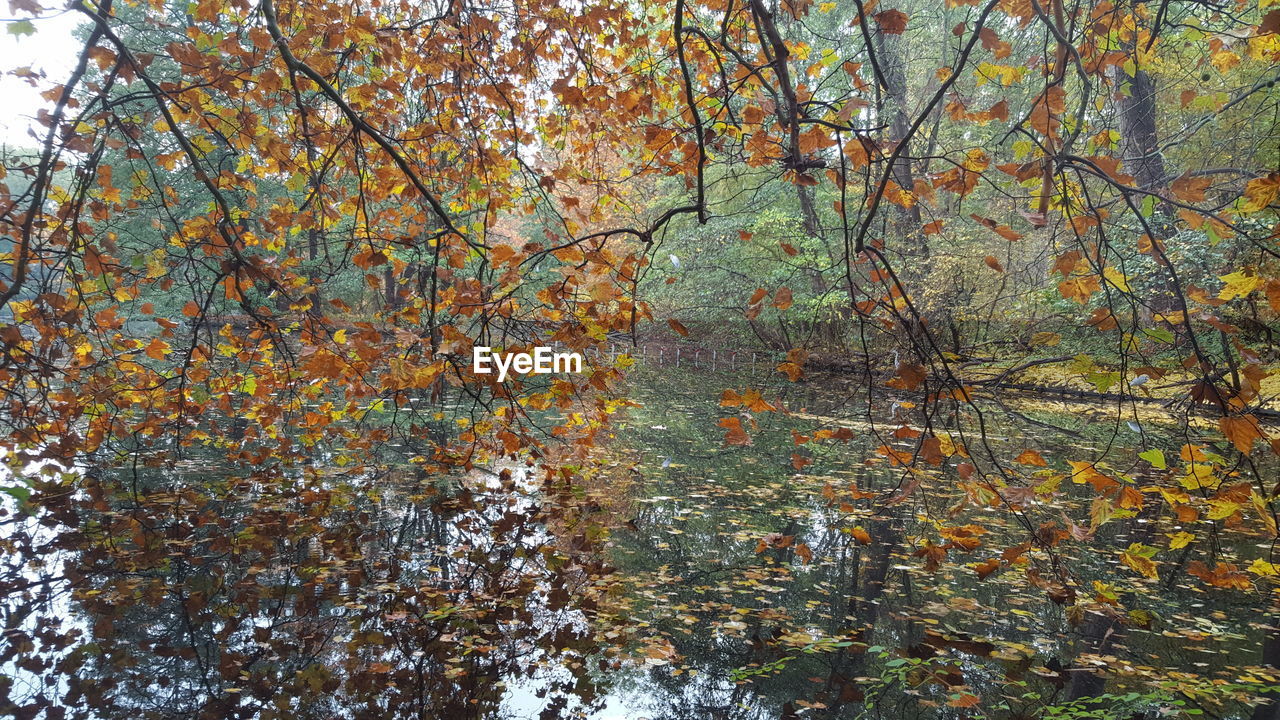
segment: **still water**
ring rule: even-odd
[[[1173,717],[1272,718],[1261,697],[1277,685],[1275,671],[1262,666],[1270,617],[1269,586],[1245,573],[1235,587],[1216,588],[1187,573],[1193,560],[1211,555],[1243,567],[1268,552],[1247,517],[1173,523],[1152,484],[1143,503],[1100,512],[1086,482],[1074,483],[1068,461],[1098,461],[1135,488],[1159,481],[1136,453],[1154,448],[1175,459],[1186,438],[1165,439],[1168,417],[1010,398],[925,418],[909,397],[870,396],[857,378],[818,378],[794,384],[734,373],[641,368],[624,391],[637,405],[619,411],[597,465],[547,478],[524,466],[495,467],[445,482],[396,466],[372,478],[323,465],[270,480],[205,468],[194,458],[177,472],[143,458],[122,468],[85,471],[75,508],[16,533],[9,542],[47,550],[48,562],[21,575],[57,581],[6,584],[5,711],[20,717],[243,718],[581,718],[616,719]],[[1038,483],[1013,512],[957,481],[994,457],[1011,458],[1035,449],[1010,471]],[[927,422],[946,437],[939,460],[910,471],[892,460]],[[1152,577],[1136,572],[1121,556],[1135,545],[1157,549]],[[724,388],[763,390],[763,404],[721,404]],[[743,428],[751,445],[725,443],[734,426]],[[1175,548],[1180,531],[1195,539]]]

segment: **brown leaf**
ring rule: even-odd
[[[668,323],[670,328],[682,336],[688,336],[689,332],[685,326],[677,320],[673,318],[668,318]]]
[[[927,376],[927,371],[922,365],[911,363],[903,363],[898,369],[897,375],[893,378],[886,382],[887,386],[897,389],[906,390],[913,390],[919,387],[923,383]]]
[[[996,257],[988,254],[984,259],[985,264],[992,269],[998,272],[1004,273],[1004,268]]]
[[[1280,9],[1272,10],[1266,14],[1258,26],[1258,35],[1263,35],[1280,33]]]
[[[890,35],[903,33],[908,22],[908,16],[902,11],[895,9],[890,9],[874,15],[874,19],[883,34]]]
[[[783,286],[776,291],[773,298],[773,306],[780,310],[784,311],[790,308],[793,304],[792,292],[788,287]]]
[[[813,461],[807,456],[797,453],[792,453],[791,458],[791,465],[798,472],[803,471],[806,466],[811,465]]]
[[[971,213],[970,217],[984,226],[992,230],[1005,239],[1012,241],[1020,240],[1022,236],[1007,225],[999,224],[994,220]]]
[[[1212,182],[1209,177],[1191,177],[1186,173],[1172,182],[1171,191],[1174,197],[1184,202],[1200,202],[1206,199],[1205,192]]]

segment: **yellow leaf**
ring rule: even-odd
[[[1220,481],[1214,476],[1212,465],[1200,463],[1192,463],[1187,465],[1187,472],[1179,481],[1182,486],[1188,490],[1215,489]]]
[[[1176,533],[1167,534],[1170,540],[1169,545],[1169,549],[1173,550],[1180,549],[1187,546],[1196,537],[1192,534],[1184,531],[1180,531]]]
[[[1107,266],[1104,270],[1103,274],[1107,281],[1122,292],[1127,293],[1132,293],[1129,285],[1127,276],[1113,266]]]
[[[1209,501],[1210,509],[1207,515],[1208,519],[1213,520],[1222,520],[1236,514],[1241,509],[1241,504],[1239,503],[1218,499],[1213,499]]]
[[[1254,560],[1247,569],[1252,573],[1261,576],[1273,576],[1280,575],[1280,566],[1263,560],[1260,558]]]
[[[1223,300],[1231,300],[1237,297],[1245,297],[1255,290],[1262,282],[1262,278],[1255,275],[1246,275],[1242,270],[1218,278],[1226,284],[1219,294],[1219,298]]]
[[[1244,194],[1244,199],[1239,208],[1241,212],[1257,212],[1274,203],[1280,195],[1280,172],[1273,172],[1266,176],[1253,179],[1248,182]]]
[[[1124,564],[1148,578],[1158,579],[1158,570],[1153,558],[1157,549],[1140,543],[1134,543],[1121,553],[1121,559]]]

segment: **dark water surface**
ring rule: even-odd
[[[656,372],[640,378],[632,392],[645,407],[634,411],[618,436],[639,473],[632,527],[615,532],[609,558],[623,580],[628,621],[646,623],[638,635],[670,652],[629,671],[610,691],[628,711],[600,717],[698,718],[857,717],[1101,717],[1251,716],[1257,701],[1250,694],[1274,686],[1273,677],[1257,667],[1268,621],[1263,592],[1210,589],[1175,566],[1179,553],[1166,551],[1168,528],[1144,516],[1109,521],[1087,542],[1060,545],[1057,558],[1035,557],[1036,566],[1071,568],[1073,601],[1061,598],[1061,586],[1036,587],[1022,564],[1007,563],[981,580],[974,566],[1028,540],[1028,530],[1004,509],[959,505],[961,497],[928,480],[900,501],[913,478],[873,451],[893,438],[892,397],[877,402],[868,424],[865,389],[843,379],[776,387],[765,396],[780,398],[793,416],[763,413],[751,447],[726,447],[714,419],[735,413],[718,405],[720,387],[741,387],[741,378],[703,375],[684,384]],[[988,451],[1011,458],[1025,448],[1037,448],[1050,466],[1105,456],[1119,468],[1146,442],[1176,459],[1180,443],[1161,443],[1161,417],[1144,417],[1133,427],[1110,412],[1057,403],[983,401]],[[928,571],[919,551],[939,527],[967,528],[981,544],[972,551],[952,548],[937,571]],[[1067,479],[1063,496],[1025,513],[1035,527],[1056,516],[1088,517],[1087,495]],[[1118,553],[1139,540],[1162,548],[1160,580],[1143,578],[1118,562]],[[855,433],[851,442],[807,443],[799,449],[812,463],[797,471],[794,434],[845,426]],[[1202,533],[1209,522],[1182,528]]]
[[[1269,552],[1246,507],[1233,517],[1173,524],[1155,487],[1146,487],[1142,507],[1114,507],[1089,536],[1095,492],[1073,480],[1067,461],[1099,461],[1136,489],[1158,480],[1135,453],[1159,447],[1173,467],[1185,438],[1168,439],[1160,416],[1013,399],[928,418],[948,439],[943,463],[896,467],[879,447],[907,449],[925,420],[907,397],[868,397],[856,380],[827,378],[790,385],[734,375],[649,368],[636,371],[627,392],[640,406],[622,410],[606,444],[604,466],[557,478],[537,477],[522,467],[494,468],[446,483],[419,476],[410,463],[374,476],[345,473],[339,460],[272,480],[206,469],[194,458],[176,471],[142,459],[120,470],[88,470],[82,488],[88,509],[59,518],[77,533],[16,519],[11,542],[48,550],[46,567],[25,569],[25,578],[60,575],[60,583],[7,585],[5,680],[11,714],[28,717],[244,718],[997,718],[1176,717],[1267,718],[1259,694],[1276,685],[1274,671],[1260,666],[1273,617],[1266,584],[1242,569],[1236,588],[1216,588],[1187,573],[1193,560],[1214,558],[1243,568]],[[1032,447],[1044,460],[1009,467],[1040,487],[1016,514],[961,486],[959,465],[1012,458]],[[775,412],[720,406],[721,390],[761,385]],[[1135,542],[1156,550],[1154,578],[1136,571],[1121,557]],[[726,446],[724,418],[736,418],[750,434],[751,446]],[[1185,547],[1171,548],[1179,531],[1195,536]]]

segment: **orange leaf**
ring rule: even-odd
[[[991,255],[987,255],[984,259],[986,265],[995,271],[1003,273],[1005,270],[997,258]]]
[[[1236,417],[1223,417],[1218,422],[1219,429],[1235,446],[1242,453],[1249,454],[1255,441],[1265,437],[1258,425],[1257,419],[1251,414],[1247,414]]]
[[[687,336],[689,332],[685,326],[677,320],[673,318],[669,318],[668,323],[672,330],[673,330],[682,336]]]
[[[1087,275],[1069,279],[1059,283],[1058,288],[1059,292],[1065,299],[1072,300],[1082,305],[1087,303],[1092,295],[1100,290],[1100,284],[1096,275]]]
[[[1039,452],[1032,449],[1024,449],[1017,457],[1014,461],[1016,463],[1030,466],[1047,467],[1047,463],[1043,457]]]
[[[154,338],[147,347],[145,351],[147,356],[157,360],[163,360],[170,349],[169,345],[158,338]]]
[[[996,558],[992,558],[975,566],[974,569],[977,574],[979,579],[984,579],[1000,568],[1000,560]]]
[[[981,698],[975,694],[967,692],[962,692],[952,697],[948,700],[947,705],[952,707],[963,708],[974,707],[981,703]]]
[[[752,444],[752,440],[742,427],[741,419],[737,417],[729,417],[718,420],[718,425],[727,429],[724,439],[726,445],[744,446]]]
[[[812,561],[813,555],[812,551],[806,543],[801,542],[794,545],[794,552],[801,560],[803,564],[808,564]]]

